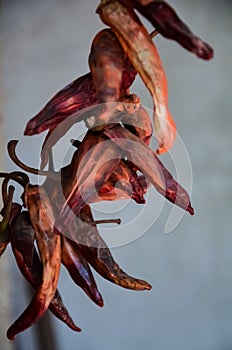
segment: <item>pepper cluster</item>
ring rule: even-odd
[[[97,230],[97,225],[103,223],[120,223],[119,219],[95,221],[91,211],[91,203],[132,198],[136,203],[143,204],[148,187],[151,183],[161,195],[190,213],[194,214],[188,194],[175,180],[156,155],[169,150],[175,139],[176,127],[168,108],[167,79],[157,49],[152,39],[158,32],[166,38],[175,40],[188,50],[194,52],[199,58],[210,59],[213,55],[212,48],[194,35],[165,1],[145,0],[102,0],[96,11],[102,20],[109,27],[100,31],[93,40],[89,59],[90,72],[72,82],[56,94],[37,115],[26,124],[25,135],[33,135],[48,130],[41,152],[41,169],[37,170],[23,164],[16,154],[17,141],[13,140],[8,143],[8,155],[25,172],[0,173],[4,179],[2,185],[3,210],[1,210],[2,220],[0,224],[0,256],[10,242],[19,269],[28,282],[34,287],[35,293],[29,305],[8,330],[7,335],[10,340],[33,324],[48,310],[75,331],[80,331],[73,321],[64,305],[57,288],[61,263],[65,266],[74,282],[99,306],[103,306],[103,300],[92,274],[90,266],[106,279],[122,287],[134,290],[149,290],[152,286],[144,281],[130,276],[124,272],[114,260],[109,249]],[[73,145],[76,149],[69,164],[55,172],[52,165],[52,148],[74,123],[85,121],[88,130],[82,140],[72,140]],[[153,131],[149,115],[140,102],[140,98],[129,90],[138,73],[152,96],[154,104],[154,130],[158,143],[158,148],[155,153],[149,146]],[[9,180],[14,180],[23,187],[22,204],[13,201],[14,187],[8,184]],[[150,35],[136,14],[135,8],[155,26],[155,31]],[[26,172],[46,176],[43,185],[32,185]],[[49,162],[49,170],[43,170]]]

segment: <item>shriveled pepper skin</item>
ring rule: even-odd
[[[72,160],[71,167],[72,165],[72,175],[65,189],[65,193],[66,201],[62,208],[60,216],[57,221],[55,227],[59,232],[63,232],[66,226],[68,226],[73,217],[73,213],[76,215],[86,203],[90,202],[92,198],[95,198],[96,193],[110,176],[119,163],[121,157],[120,150],[110,141],[111,145],[105,143],[106,138],[98,133],[94,133],[93,131],[89,130]]]
[[[140,204],[145,203],[144,195],[147,191],[147,182],[144,175],[138,175],[130,162],[124,160],[120,160],[117,166],[110,176],[103,184],[100,189],[96,193],[96,197],[89,198],[89,203],[92,203],[101,201],[106,200],[110,201],[131,198]],[[73,156],[73,159],[70,164],[61,169],[61,179],[63,191],[65,193],[67,193],[67,188],[71,178],[75,172],[75,168],[74,165],[76,156],[77,158],[78,151],[76,151]],[[142,130],[142,126],[139,124],[140,128],[135,129],[140,133],[140,135],[143,139],[144,133],[148,134],[147,131]],[[78,141],[78,148],[80,145]],[[141,125],[144,125],[143,121]],[[74,145],[76,142],[74,140]],[[53,191],[55,191],[55,187]]]
[[[52,207],[48,197],[44,189],[36,185],[31,185],[29,184],[25,190],[24,201],[30,213],[30,220],[35,231],[36,239],[43,267],[42,281],[29,305],[25,310],[7,331],[7,337],[11,340],[13,340],[16,334],[25,330],[33,324],[45,313],[49,306],[51,301],[55,294],[57,287],[61,262],[61,255],[60,236],[54,234],[53,225],[55,220]],[[43,201],[41,198],[42,195]]]
[[[93,106],[99,103],[96,90],[91,73],[87,73],[71,82],[52,97],[40,112],[30,119],[26,126],[24,133],[26,135],[33,135],[38,134],[50,128],[50,132],[59,124],[72,115],[77,113],[83,109]],[[126,56],[125,56],[122,69],[122,77],[120,85],[120,94],[126,93],[134,81],[137,74],[133,66]],[[80,122],[84,118],[83,114],[79,113],[77,119],[76,117],[75,122]]]
[[[22,211],[17,217],[11,225],[11,242],[12,248],[14,253],[15,251],[19,252],[22,256],[22,258],[26,264],[30,266],[32,264],[34,255],[35,253],[34,245],[35,237],[35,232],[32,226],[30,221],[29,212],[27,211]]]
[[[28,122],[26,128],[24,132],[25,135],[32,135],[40,133],[45,130],[49,128],[54,128],[66,118],[74,113],[76,113],[80,110],[92,105],[97,102],[96,95],[96,91],[93,85],[91,74],[87,73],[70,83],[57,93],[51,99],[39,113]]]
[[[13,203],[10,201],[7,205],[6,211],[10,210],[10,215],[8,219],[7,220],[7,225],[5,228],[5,223],[2,228],[0,222],[0,233],[1,237],[0,248],[0,258],[6,249],[7,247],[7,246],[10,242],[10,226],[14,220],[19,214],[21,210],[22,206],[17,203]]]
[[[168,90],[167,81],[163,66],[156,47],[152,41],[146,29],[143,25],[138,17],[133,10],[126,7],[118,1],[102,1],[102,3],[98,6],[97,11],[100,17],[105,24],[109,25],[116,35],[124,51],[139,74],[152,97],[154,105],[154,115],[155,133],[159,143],[157,153],[162,153],[168,151],[172,146],[176,137],[176,128],[175,123],[168,109]]]
[[[105,130],[104,133],[106,135],[120,147],[125,151],[131,161],[134,163],[153,185],[156,188],[158,192],[165,196],[168,200],[182,208],[187,211],[192,215],[195,213],[191,205],[190,199],[188,194],[184,188],[174,180],[172,176],[169,172],[164,166],[152,150],[145,146],[145,144],[137,137],[121,126],[117,124],[117,126]]]
[[[194,53],[200,58],[207,60],[211,59],[213,56],[213,50],[211,46],[196,36],[184,22],[180,18],[177,14],[175,10],[165,1],[152,0],[143,1],[145,0],[133,0],[133,4],[135,8],[149,20],[159,32],[160,34],[169,39],[175,40],[177,42],[183,47],[189,51]],[[127,5],[131,1],[123,0],[119,0]]]
[[[83,289],[85,293],[89,296],[91,300],[101,307],[103,306],[103,299],[98,289],[94,278],[88,263],[84,257],[80,253],[76,248],[76,244],[64,235],[61,235],[61,260],[63,265],[65,266],[74,282]],[[43,186],[44,186],[48,193],[51,199],[55,205],[55,209],[56,215],[59,215],[62,205],[62,197],[61,193],[57,189],[55,182],[47,179]],[[69,165],[62,169],[61,174],[62,183],[65,190],[65,183],[69,180],[72,173],[72,167]]]
[[[43,272],[43,266],[37,253],[34,246],[35,232],[32,226],[30,221],[29,212],[23,211],[14,221],[11,227],[11,242],[12,250],[16,260],[18,267],[22,274],[32,287],[36,289],[41,285]],[[76,326],[63,303],[60,294],[57,289],[54,295],[49,306],[49,310],[59,319],[65,323],[66,323],[68,327],[75,331],[80,331],[80,328]]]
[[[151,289],[151,285],[143,280],[137,279],[130,276],[124,272],[114,260],[109,249],[104,241],[101,237],[97,230],[96,226],[92,225],[94,221],[92,215],[90,207],[87,205],[82,208],[79,215],[79,219],[77,221],[73,221],[67,229],[66,234],[69,238],[76,242],[77,248],[80,252],[94,269],[103,277],[112,282],[122,287],[133,290],[147,290]]]
[[[98,103],[118,102],[120,94],[120,88],[122,77],[123,66],[124,60],[124,54],[122,48],[117,39],[114,33],[109,29],[104,29],[98,33],[93,40],[89,57],[89,64],[93,80],[97,93]]]
[[[90,298],[93,301],[99,306],[103,307],[103,299],[100,293],[97,288],[97,286],[89,266],[85,258],[81,255],[75,242],[71,241],[66,237],[62,235],[62,262],[69,272],[73,280],[77,285],[81,287]]]

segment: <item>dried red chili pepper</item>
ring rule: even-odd
[[[112,172],[116,169],[120,161],[121,153],[117,146],[112,142],[110,146],[104,142],[106,138],[98,133],[95,133],[89,129],[80,146],[73,156],[71,164],[72,173],[65,189],[64,187],[66,202],[63,207],[58,221],[55,226],[61,232],[69,224],[72,219],[73,211],[76,215],[84,205],[96,197],[96,192],[98,192],[107,179],[111,176]],[[83,193],[86,197],[83,198]]]
[[[65,234],[76,243],[75,247],[80,253],[99,274],[106,279],[124,288],[135,290],[151,290],[151,285],[145,281],[134,278],[125,273],[114,260],[109,249],[97,230],[96,226],[92,225],[94,222],[90,207],[87,205],[82,208],[79,214],[79,220],[71,222],[69,227],[66,228]]]
[[[103,304],[103,299],[98,289],[95,281],[89,266],[86,260],[80,253],[76,247],[76,243],[70,240],[64,236],[62,236],[62,245],[61,256],[63,265],[66,267],[71,277],[76,284],[81,287],[90,298],[94,302],[99,306],[102,307],[104,303]]]
[[[109,29],[103,29],[97,34],[93,40],[89,57],[89,64],[92,76],[93,81],[97,92],[97,98],[99,103],[118,102],[120,93],[120,88],[122,77],[123,66],[124,60],[124,54],[122,48],[113,32]]]
[[[134,108],[138,109],[137,104],[140,103],[140,99],[135,95],[128,95],[128,89],[125,90],[126,94],[123,94],[123,88],[121,92],[119,87],[122,87],[123,72],[125,72],[125,67],[123,71],[125,56],[121,46],[117,38],[111,29],[104,29],[98,33],[93,40],[89,57],[89,64],[93,80],[97,93],[98,102],[105,105],[101,107],[101,111],[97,118],[99,122],[106,124],[112,119],[112,114],[115,108],[125,110],[128,112],[134,112]],[[116,104],[112,104],[112,102],[118,102]],[[117,104],[121,100],[122,103]]]
[[[3,218],[1,222],[0,223],[0,257],[1,257],[10,241],[9,225],[20,212],[21,211],[21,207],[19,204],[15,203],[12,202],[13,198],[14,188],[15,187],[11,186],[9,188],[9,193],[5,192],[4,190],[2,191],[3,197],[4,208],[1,210],[1,214]],[[3,183],[3,187],[4,189],[4,185]],[[4,181],[5,182],[6,178]]]
[[[101,275],[112,282],[129,289],[139,290],[150,289],[151,287],[147,282],[133,278],[120,269],[118,265],[114,260],[106,244],[99,234],[96,225],[100,223],[115,222],[119,220],[106,220],[94,221],[92,216],[90,207],[86,205],[80,211],[79,218],[77,221],[71,220],[68,226],[63,231],[62,239],[66,246],[66,250],[65,254],[62,247],[62,261],[69,270],[70,273],[75,282],[80,285],[80,277],[78,272],[76,271],[80,269],[80,258],[83,256],[95,269]],[[69,258],[67,255],[67,242],[69,245]],[[68,177],[67,168],[66,166],[64,173]],[[63,178],[63,182],[64,184],[67,177],[61,177]],[[83,281],[82,283],[82,288],[84,289]],[[94,300],[96,303],[96,295]],[[65,238],[69,236],[69,239]]]
[[[92,78],[91,73],[88,73],[78,78],[66,86],[52,97],[41,111],[27,123],[24,133],[26,135],[35,135],[49,129],[53,130],[56,126],[65,120],[65,119],[81,110],[95,105],[98,103],[96,91]],[[123,67],[120,91],[120,94],[125,94],[134,81],[137,73],[134,69],[129,60],[125,56]],[[84,114],[79,114],[75,121],[78,122],[82,120]]]
[[[35,236],[35,232],[30,222],[29,213],[28,211],[22,211],[10,226],[11,230],[11,243],[13,252],[17,250],[21,255],[26,264],[30,266],[32,263],[34,254],[35,254],[34,244]]]
[[[33,288],[38,289],[42,282],[43,266],[37,253],[34,246],[35,232],[32,226],[30,221],[29,212],[24,211],[16,218],[11,226],[11,240],[12,250],[14,254],[16,261],[20,271],[27,281],[31,284]],[[59,319],[63,322],[66,323],[68,327],[75,331],[80,331],[80,328],[76,326],[63,303],[62,299],[57,289],[54,295],[49,306],[49,310]]]
[[[106,200],[110,201],[124,199],[132,198],[139,204],[145,203],[144,195],[147,191],[147,181],[143,175],[137,175],[133,165],[129,162],[124,160],[120,160],[119,164],[112,173],[110,177],[104,182],[100,189],[96,193],[97,197],[89,199],[89,203],[93,203],[102,200]],[[66,188],[72,173],[72,161],[71,164],[61,169],[62,185],[64,192],[67,192]],[[72,140],[72,144],[75,145],[77,142],[77,149],[81,143],[77,140]]]
[[[50,128],[45,138],[42,146],[41,155],[41,169],[44,169],[49,159],[49,155],[53,147],[65,134],[73,125],[77,120],[75,115],[68,118],[54,128]],[[140,104],[140,100],[138,96],[134,94],[123,94],[119,98],[119,102],[112,106],[112,111],[115,107],[117,111],[121,111],[130,113],[134,113],[139,108]],[[105,118],[101,111],[103,110],[102,106],[90,108],[83,113],[83,117],[87,126],[91,128],[96,124],[102,124],[103,120],[92,116],[99,114],[101,118]],[[120,120],[112,114],[112,122],[119,122]],[[89,120],[91,121],[93,118],[93,123],[89,126]],[[121,116],[119,114],[119,119]]]
[[[19,214],[21,210],[22,206],[17,203],[13,203],[13,196],[15,188],[10,185],[8,190],[8,183],[10,179],[18,181],[20,183],[26,179],[28,179],[27,175],[17,171],[9,173],[0,172],[0,177],[4,178],[2,185],[2,192],[3,208],[0,213],[3,218],[0,224],[0,256],[2,255],[10,241],[10,237],[9,226],[13,221]]]
[[[102,1],[98,7],[97,12],[104,23],[110,26],[116,35],[123,48],[124,51],[141,77],[144,83],[150,92],[153,99],[154,107],[154,115],[155,133],[159,143],[159,147],[156,153],[163,153],[170,149],[176,137],[176,130],[175,123],[168,109],[168,93],[167,82],[164,70],[158,52],[147,31],[133,10],[128,8],[117,1]]]
[[[123,0],[118,0],[124,3],[127,7],[131,2],[131,6],[135,7],[136,9],[150,21],[159,32],[160,34],[169,39],[175,40],[182,46],[186,49],[194,53],[199,57],[207,60],[213,58],[213,50],[211,46],[193,34],[189,27],[183,22],[177,14],[175,10],[165,1],[151,0],[135,0],[131,1]]]
[[[32,135],[40,133],[45,130],[50,129],[43,144],[42,148],[41,161],[42,159],[41,168],[43,169],[47,163],[50,150],[57,142],[70,128],[73,124],[81,121],[86,118],[86,114],[80,113],[77,115],[78,112],[89,107],[96,105],[100,102],[97,97],[97,93],[95,87],[97,83],[92,80],[91,72],[75,80],[57,93],[51,99],[40,112],[27,123],[24,133],[26,135]],[[121,70],[120,95],[129,94],[129,88],[132,84],[137,73],[134,69],[127,57],[124,57],[123,65]],[[55,130],[60,123],[63,125],[57,130]],[[109,35],[115,35],[109,30],[107,30]],[[114,55],[115,60],[118,59],[117,55]],[[74,118],[67,120],[71,115]],[[102,118],[106,121],[103,115]]]
[[[54,128],[66,118],[80,110],[95,104],[97,100],[96,97],[96,92],[93,83],[92,78],[89,72],[70,83],[57,93],[51,99],[40,112],[27,123],[26,128],[24,132],[25,135],[32,135],[40,133],[45,130],[49,128]]]
[[[174,180],[172,176],[157,157],[152,150],[145,146],[143,142],[137,137],[124,128],[119,125],[103,131],[105,135],[106,135],[120,147],[124,153],[126,153],[130,161],[134,163],[153,185],[157,190],[160,193],[165,196],[168,200],[182,208],[187,211],[192,215],[195,213],[191,205],[189,196],[185,189],[184,189]]]
[[[29,210],[31,222],[36,234],[36,239],[40,254],[43,266],[43,271],[42,282],[35,294],[29,305],[19,317],[7,331],[7,336],[10,340],[14,339],[15,335],[30,327],[34,323],[45,313],[56,291],[60,269],[61,259],[60,248],[60,236],[54,234],[53,228],[53,224],[55,220],[50,202],[43,188],[39,188],[39,186],[27,184],[24,195],[24,201],[26,206]],[[42,203],[41,194],[44,198]]]

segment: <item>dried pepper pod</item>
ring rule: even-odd
[[[9,190],[8,188],[8,184],[9,180],[14,178],[15,176],[19,176],[23,173],[19,172],[5,173],[1,172],[0,177],[4,178],[2,185],[2,193],[3,207],[0,213],[1,214],[3,218],[1,222],[0,223],[0,256],[3,254],[6,248],[10,241],[10,236],[9,227],[13,221],[19,214],[21,210],[22,206],[17,203],[13,203],[13,197],[15,188],[13,186],[9,186]]]
[[[99,306],[102,307],[104,303],[103,304],[103,299],[98,289],[95,281],[89,266],[86,260],[80,253],[76,246],[76,243],[70,240],[64,236],[62,236],[62,245],[61,256],[63,265],[66,267],[71,277],[76,284],[81,287],[84,291],[90,298],[94,302]]]
[[[80,253],[99,274],[106,279],[124,288],[135,290],[151,290],[151,285],[143,280],[137,279],[130,276],[124,272],[114,260],[109,249],[104,241],[101,237],[95,225],[93,225],[94,221],[92,215],[90,206],[87,205],[82,208],[79,214],[79,218],[75,222],[74,219],[66,230],[65,234],[76,243],[75,247]]]
[[[29,305],[25,310],[7,331],[7,337],[11,340],[13,340],[16,334],[28,328],[38,320],[46,311],[56,291],[59,276],[61,261],[61,255],[60,236],[54,234],[53,225],[55,220],[52,207],[48,197],[44,189],[36,185],[27,184],[24,195],[24,202],[30,213],[30,219],[36,235],[36,239],[43,267],[42,283],[41,283]]]
[[[110,26],[116,35],[122,46],[124,51],[141,77],[144,83],[150,92],[153,99],[154,107],[154,115],[155,133],[159,143],[159,147],[156,153],[162,153],[169,150],[175,140],[176,134],[176,128],[175,123],[168,109],[168,90],[167,81],[163,67],[158,52],[147,31],[133,10],[128,8],[119,2],[117,1],[107,1],[109,0],[101,2],[97,9],[97,12],[104,23]]]
[[[41,163],[40,167],[42,171],[47,164],[49,159],[49,155],[53,147],[79,119],[75,114],[69,117],[59,124],[54,128],[50,128],[45,138],[42,146],[41,155]],[[119,98],[118,104],[112,104],[109,109],[109,116],[111,110],[121,111],[129,113],[133,113],[138,110],[140,104],[140,100],[138,96],[134,94],[127,94],[123,93]],[[106,105],[102,106],[85,109],[85,111],[82,115],[84,119],[87,126],[91,128],[93,127],[95,123],[99,122],[101,125],[103,121],[107,122],[106,115],[108,113],[107,111],[105,115],[102,111]],[[114,113],[112,116],[112,122],[119,122],[120,120],[116,118]],[[89,119],[90,121],[94,118],[93,124],[89,125]],[[95,116],[99,114],[101,120]],[[120,114],[119,118],[122,116]]]
[[[58,290],[56,290],[56,292],[49,306],[49,310],[53,313],[53,315],[63,322],[71,329],[76,332],[81,332],[81,328],[80,328],[75,324],[70,315],[68,311],[64,305],[60,294]]]
[[[127,192],[115,187],[115,183],[112,182],[112,178],[111,180],[110,178],[104,182],[97,194],[98,194],[98,198],[93,199],[93,203],[95,200],[100,201],[106,200],[111,201],[118,199],[128,199],[129,197]],[[61,169],[61,177],[63,186],[63,189],[67,188],[70,177],[70,174],[72,174],[71,166],[69,165],[68,165]]]
[[[118,147],[112,142],[108,143],[105,137],[99,134],[90,130],[87,133],[80,146],[74,155],[71,163],[72,175],[65,188],[63,188],[65,194],[66,202],[63,207],[59,218],[55,226],[61,233],[65,227],[69,224],[73,217],[73,213],[77,214],[86,203],[90,202],[92,198],[96,198],[96,194],[105,182],[110,177],[112,173],[117,167],[120,161],[121,153]]]
[[[18,267],[22,274],[32,287],[36,289],[41,285],[42,281],[43,270],[43,266],[38,255],[34,246],[35,232],[32,226],[30,221],[29,212],[24,211],[20,213],[11,226],[11,242],[12,250],[14,254]],[[62,299],[57,289],[54,295],[49,306],[49,310],[59,319],[63,322],[67,324],[68,327],[75,331],[80,331],[80,328],[76,326],[63,303]]]
[[[195,213],[191,205],[190,199],[188,194],[184,188],[174,180],[172,176],[157,157],[151,149],[150,149],[137,137],[124,128],[118,125],[109,129],[105,129],[104,134],[106,135],[120,147],[122,151],[126,153],[130,161],[134,163],[153,185],[157,190],[160,193],[165,196],[168,200],[187,211],[192,215]]]
[[[63,241],[62,248],[62,261],[69,271],[72,277],[77,284],[80,285],[80,257],[82,262],[83,257],[94,267],[97,272],[110,281],[126,288],[137,290],[150,289],[151,287],[147,282],[133,278],[120,269],[118,265],[114,260],[106,244],[99,234],[96,225],[102,223],[114,222],[119,224],[118,220],[104,220],[94,221],[92,216],[90,206],[86,206],[79,212],[80,220],[72,220],[69,225],[63,232],[62,241]],[[67,166],[64,170],[63,183],[68,178]],[[84,285],[82,280],[82,288],[86,287],[86,282]],[[92,299],[90,292],[84,290],[89,294]],[[90,281],[89,285],[93,288]],[[82,231],[84,227],[86,231]],[[89,245],[91,249],[87,249]],[[94,300],[96,303],[96,295]],[[81,269],[83,273],[83,267]],[[85,273],[85,278],[87,278]],[[79,274],[77,271],[78,268]]]
[[[5,197],[4,202],[4,207],[2,211],[1,211],[3,218],[1,222],[0,223],[0,257],[1,257],[10,241],[10,237],[9,226],[13,221],[19,214],[21,210],[21,205],[12,202],[13,198],[14,189],[12,185],[9,188],[9,193],[7,197]]]
[[[195,53],[199,57],[203,59],[208,60],[213,57],[213,50],[211,46],[193,34],[189,27],[183,22],[177,14],[175,10],[165,1],[151,0],[135,0],[131,1],[123,0],[119,0],[127,6],[130,5],[134,7],[151,22],[161,35],[169,39],[175,40],[177,42],[183,47],[189,51]]]
[[[147,191],[148,187],[146,178],[142,175],[137,175],[131,164],[129,169],[129,162],[121,160],[116,168],[108,179],[107,179],[96,193],[97,196],[93,197],[89,199],[89,203],[94,203],[105,200],[110,201],[128,199],[133,198],[138,204],[145,203],[144,195]],[[64,192],[66,192],[65,188],[67,188],[72,171],[72,167],[71,164],[61,169],[61,173],[62,185]]]
[[[93,105],[97,102],[96,91],[92,79],[91,74],[87,73],[70,83],[52,97],[51,99],[40,112],[27,123],[24,133],[26,135],[34,135],[42,132],[47,129],[53,129],[65,119],[69,116],[83,109]],[[79,120],[75,121],[78,122]]]
[[[7,205],[5,208],[5,213],[3,214],[1,213],[3,217],[2,221],[0,223],[0,257],[1,257],[5,250],[10,240],[8,227],[8,223],[10,218],[12,205],[12,197],[7,204]]]
[[[95,105],[98,103],[97,94],[91,73],[87,73],[71,82],[52,97],[40,112],[28,121],[24,133],[26,135],[34,135],[42,132],[50,128],[50,133],[62,122],[69,117],[84,109]],[[124,59],[122,70],[122,76],[120,88],[120,95],[126,93],[134,81],[137,73],[126,56]],[[83,120],[83,114],[79,113],[75,121],[76,122]]]
[[[130,198],[134,199],[137,203],[141,204],[145,203],[144,195],[147,191],[148,188],[146,179],[145,179],[144,175],[137,175],[134,165],[128,161],[124,160],[120,160],[119,164],[112,173],[110,177],[105,181],[99,190],[96,194],[97,196],[90,199],[88,203],[95,203],[104,200],[110,201],[126,199]],[[72,161],[71,164],[61,169],[62,186],[65,193],[72,171]],[[81,143],[77,140],[71,140],[73,145],[77,144],[77,149]]]
[[[48,161],[50,149],[66,134],[73,124],[81,121],[86,118],[86,113],[79,113],[83,110],[88,109],[100,103],[95,86],[98,85],[93,80],[91,73],[88,73],[78,78],[69,84],[52,97],[50,101],[45,106],[37,115],[30,119],[26,126],[24,133],[26,135],[35,135],[49,129],[42,147],[41,158],[41,170],[45,167]],[[137,74],[134,68],[128,58],[124,56],[123,66],[121,68],[120,95],[124,96],[124,95],[129,93],[129,89],[133,82]],[[114,35],[111,30],[107,30],[110,37]],[[57,127],[62,123],[61,127],[57,131]],[[114,55],[116,62],[118,58]],[[117,51],[121,51],[119,46]]]
[[[102,107],[102,111],[99,118],[107,124],[112,114],[113,110],[111,102],[118,102],[120,94],[120,89],[122,77],[124,58],[124,54],[122,48],[117,39],[114,33],[109,29],[104,29],[98,33],[93,40],[89,57],[89,64],[93,80],[97,93],[97,98],[99,103],[106,104]]]
[[[20,253],[22,257],[26,264],[30,266],[32,264],[33,258],[35,251],[34,246],[35,236],[35,232],[30,222],[29,213],[28,211],[22,211],[17,217],[11,225],[11,242],[13,253],[16,249]]]

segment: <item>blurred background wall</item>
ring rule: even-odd
[[[8,254],[3,254],[0,261],[1,265],[0,272],[0,291],[1,289],[0,296],[0,308],[1,312],[0,321],[0,330],[1,334],[4,334],[7,327],[11,318],[11,302],[10,293],[11,285],[9,277],[10,272],[9,259]],[[3,125],[2,116],[0,111],[0,167],[3,172],[5,168],[4,155],[4,151],[5,147],[3,133]],[[12,349],[10,342],[8,342],[2,337],[1,337],[3,345],[3,350],[8,350]],[[0,198],[0,205],[2,209],[2,201]],[[0,94],[0,100],[1,98],[1,92]]]
[[[62,270],[59,288],[66,304],[77,323],[83,330],[81,334],[76,334],[52,318],[57,350],[81,349],[86,350],[150,349],[165,350],[232,350],[232,258],[231,205],[232,201],[231,182],[232,164],[231,147],[232,25],[232,1],[200,0],[169,0],[171,4],[195,33],[213,46],[215,50],[215,58],[209,62],[202,61],[173,42],[157,36],[156,42],[165,67],[169,83],[169,105],[177,124],[179,134],[189,154],[193,173],[193,188],[191,196],[196,213],[193,218],[186,214],[171,235],[164,235],[164,228],[172,206],[166,203],[158,219],[154,224],[141,238],[126,245],[113,249],[114,257],[129,274],[148,280],[154,286],[150,292],[137,293],[121,289],[97,276],[97,281],[105,301],[104,309],[99,309],[72,283],[66,271]],[[80,1],[76,0],[2,0],[0,18],[1,82],[1,150],[8,170],[15,168],[7,157],[4,145],[10,139],[20,139],[19,151],[27,164],[38,167],[40,146],[44,136],[22,137],[26,122],[40,110],[52,95],[72,80],[88,71],[87,59],[92,39],[97,31],[103,27],[95,11],[98,2],[93,0]],[[0,322],[4,325],[0,335],[2,350],[8,349],[9,342],[4,343],[4,330],[23,310],[29,301],[26,288],[8,249],[8,257],[1,258],[0,267],[4,271],[0,283],[1,296],[10,297],[10,301],[4,298],[12,314],[6,316],[1,306]],[[35,327],[19,335],[12,346],[18,350],[41,349]],[[151,100],[138,77],[132,90],[141,96],[144,106],[151,107]],[[4,294],[4,286],[10,283],[10,289]],[[159,202],[159,196],[153,191],[155,201]],[[128,215],[135,213],[130,206]],[[147,215],[152,216],[152,207]],[[48,334],[45,340],[50,343]]]

